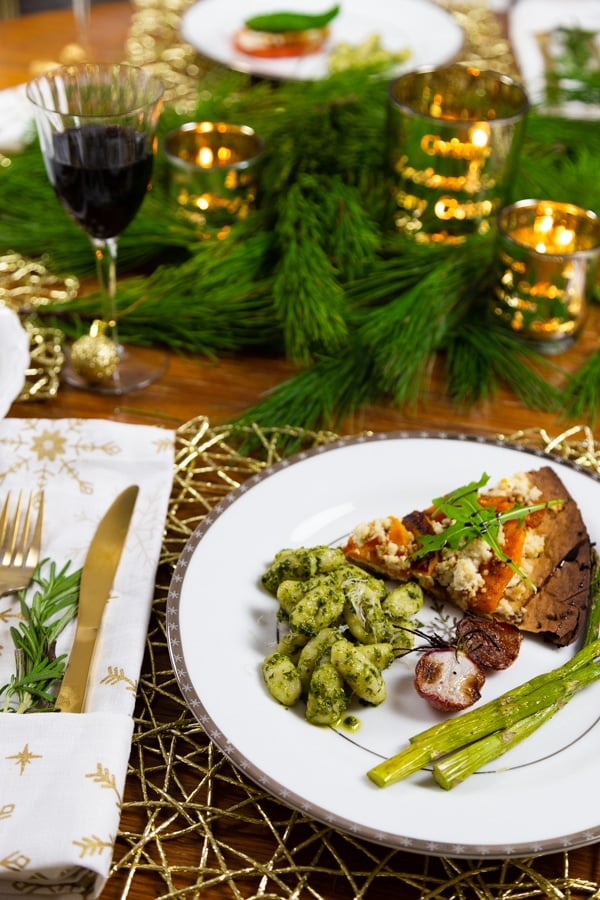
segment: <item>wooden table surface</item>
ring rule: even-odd
[[[292,367],[283,360],[244,357],[212,361],[171,355],[165,375],[155,384],[142,391],[117,399],[62,386],[55,400],[36,403],[15,403],[9,415],[21,417],[105,417],[123,421],[165,425],[175,427],[201,414],[208,416],[213,424],[224,423],[258,401],[264,392],[281,381],[292,372]],[[503,392],[493,401],[477,409],[459,412],[452,408],[442,389],[439,369],[432,371],[429,394],[417,408],[406,410],[383,407],[368,407],[361,417],[347,423],[343,431],[414,429],[456,430],[487,435],[510,434],[520,429],[544,427],[553,435],[562,432],[570,423],[552,415],[534,413],[525,407],[511,394]],[[0,89],[26,81],[41,61],[58,60],[65,46],[77,40],[72,15],[68,9],[0,22]],[[132,9],[126,2],[93,6],[91,58],[116,61],[122,58]],[[560,364],[573,370],[596,345],[600,327],[600,313],[596,307],[591,311],[584,334],[573,349],[560,357]],[[570,876],[600,882],[600,846],[594,845],[570,853]],[[147,878],[143,888],[134,886],[127,896],[139,900],[150,900],[158,895]],[[110,880],[102,898],[108,900],[121,896],[122,882]],[[561,872],[562,860],[559,854],[545,863],[546,873],[551,874],[553,865]]]

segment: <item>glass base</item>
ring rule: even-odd
[[[115,371],[109,379],[101,382],[90,382],[83,377],[72,367],[68,350],[61,374],[62,380],[71,386],[91,392],[109,395],[120,395],[147,387],[159,378],[165,372],[167,364],[167,357],[165,352],[150,348],[141,348],[129,349],[119,345],[119,362]]]

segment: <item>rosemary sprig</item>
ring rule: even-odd
[[[504,562],[524,581],[535,591],[535,586],[526,575],[504,551],[500,543],[500,529],[504,523],[513,520],[523,523],[526,517],[532,513],[554,506],[562,504],[562,500],[550,500],[538,504],[526,505],[516,504],[508,511],[498,512],[495,508],[481,505],[478,498],[480,489],[489,481],[489,476],[485,472],[479,481],[474,481],[432,501],[434,512],[440,512],[449,520],[449,524],[439,533],[419,535],[420,547],[412,554],[415,559],[446,548],[458,550],[475,539],[482,539],[488,544],[499,559]]]
[[[2,712],[48,711],[54,708],[53,686],[62,678],[66,662],[67,653],[57,657],[55,651],[57,637],[74,617],[77,610],[81,570],[69,572],[69,562],[59,571],[54,563],[44,559],[34,572],[33,583],[38,588],[28,604],[29,588],[17,594],[22,618],[18,627],[12,627],[10,631],[15,650],[16,672],[4,686],[0,687],[0,697],[4,696]],[[49,562],[48,573],[43,573]]]

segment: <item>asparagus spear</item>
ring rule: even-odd
[[[413,773],[453,751],[465,748],[465,753],[477,753],[477,742],[493,734],[505,734],[518,723],[542,710],[549,708],[556,712],[575,693],[600,677],[600,638],[587,644],[565,664],[551,671],[540,675],[493,700],[454,719],[446,720],[424,731],[410,739],[408,747],[392,757],[378,764],[366,774],[377,786],[384,787]],[[528,733],[523,725],[516,733],[521,733],[521,740]],[[496,741],[496,746],[503,746],[502,741]],[[493,754],[483,761],[492,759]]]
[[[591,598],[587,621],[583,641],[583,647],[600,637],[600,558],[595,550],[592,556],[592,573],[590,589]]]
[[[493,700],[454,719],[446,720],[410,738],[408,747],[371,769],[366,775],[377,785],[383,787],[402,779],[433,762],[433,775],[437,783],[445,789],[450,789],[474,772],[526,738],[557,712],[582,688],[600,678],[600,558],[594,553],[588,617],[581,649],[565,664],[547,673],[542,674]]]
[[[448,791],[482,767],[506,752],[531,734],[556,714],[571,698],[577,691],[581,685],[577,682],[568,685],[563,696],[554,703],[541,708],[519,720],[509,727],[495,732],[444,757],[434,764],[432,771],[435,782]],[[600,667],[596,665],[592,674],[592,681],[600,677]]]

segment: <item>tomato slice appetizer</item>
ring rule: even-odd
[[[243,27],[233,36],[233,44],[236,51],[246,55],[262,58],[283,58],[303,56],[318,52],[323,46],[328,36],[328,28],[314,28],[303,31],[281,32],[264,32]]]

